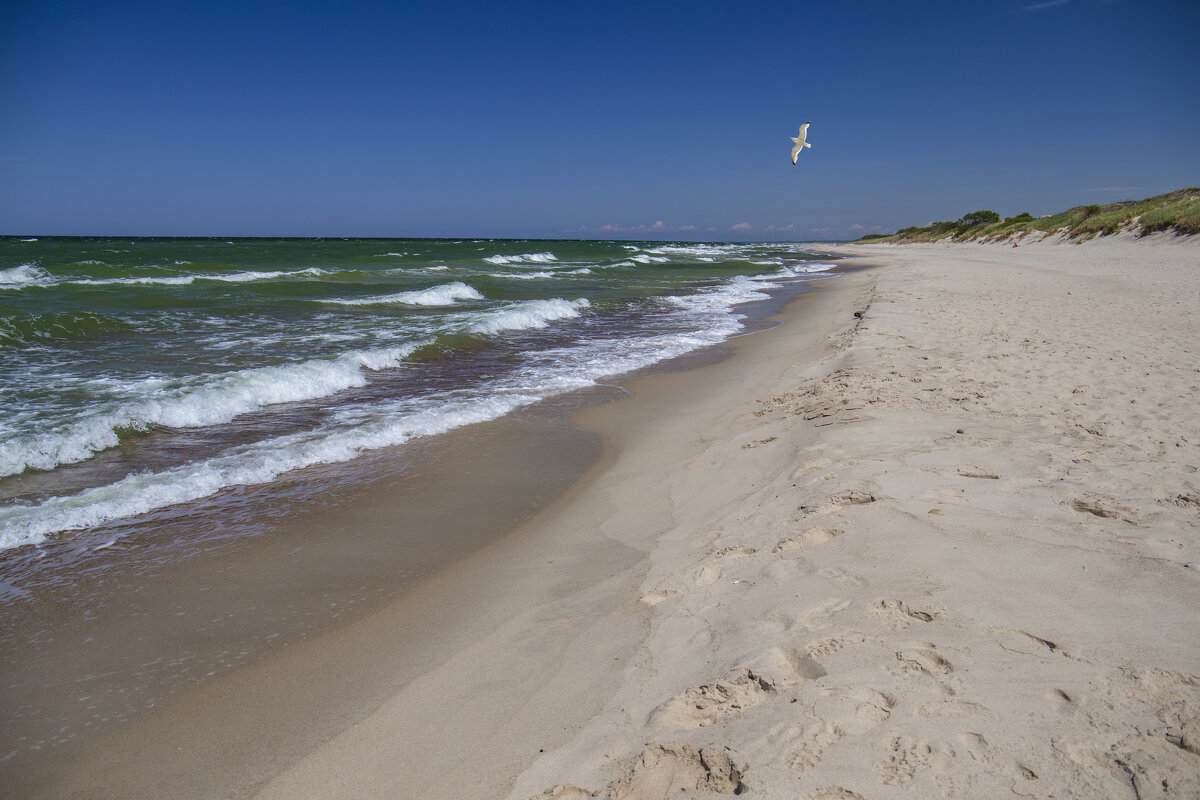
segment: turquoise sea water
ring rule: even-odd
[[[794,244],[720,244],[489,240],[0,238],[0,549],[19,547],[219,493],[231,487],[264,484],[306,466],[350,461],[365,452],[502,416],[514,409],[725,340],[742,329],[741,303],[766,300],[768,291],[827,271],[834,265]]]

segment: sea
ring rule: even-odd
[[[99,529],[113,532],[86,545],[94,551],[113,545],[129,528],[111,523],[187,508],[240,487],[267,485],[309,467],[350,463],[365,455],[481,422],[715,345],[743,332],[755,304],[827,274],[836,262],[802,244],[532,240],[0,237],[0,553],[73,540]]]

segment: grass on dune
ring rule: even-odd
[[[1138,201],[1125,201],[1102,205],[1077,206],[1060,213],[1036,218],[1027,212],[1003,219],[994,211],[982,210],[969,213],[954,221],[934,222],[924,227],[905,227],[893,234],[873,234],[862,237],[859,241],[891,242],[970,241],[997,241],[1028,236],[1039,232],[1047,235],[1061,232],[1076,242],[1129,230],[1141,236],[1160,231],[1171,231],[1180,235],[1200,234],[1200,188],[1193,186]]]

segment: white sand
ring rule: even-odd
[[[485,558],[497,559],[535,540],[525,584],[550,586],[548,575],[592,575],[538,594],[538,604],[514,611],[362,720],[264,785],[260,797],[676,798],[734,794],[765,798],[1132,798],[1200,796],[1200,268],[1200,242],[1160,239],[1072,244],[843,247],[880,268],[831,280],[819,303],[797,304],[783,328],[741,340],[737,356],[710,368],[634,382],[635,397],[582,415],[612,441],[608,455],[578,489]],[[570,563],[571,542],[610,554],[611,569]]]

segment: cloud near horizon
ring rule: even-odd
[[[616,233],[639,232],[684,232],[697,230],[696,226],[690,225],[668,226],[660,219],[649,225],[643,224],[631,226],[622,226],[610,223],[597,227],[592,227],[584,225],[578,228],[578,232],[587,233]]]

